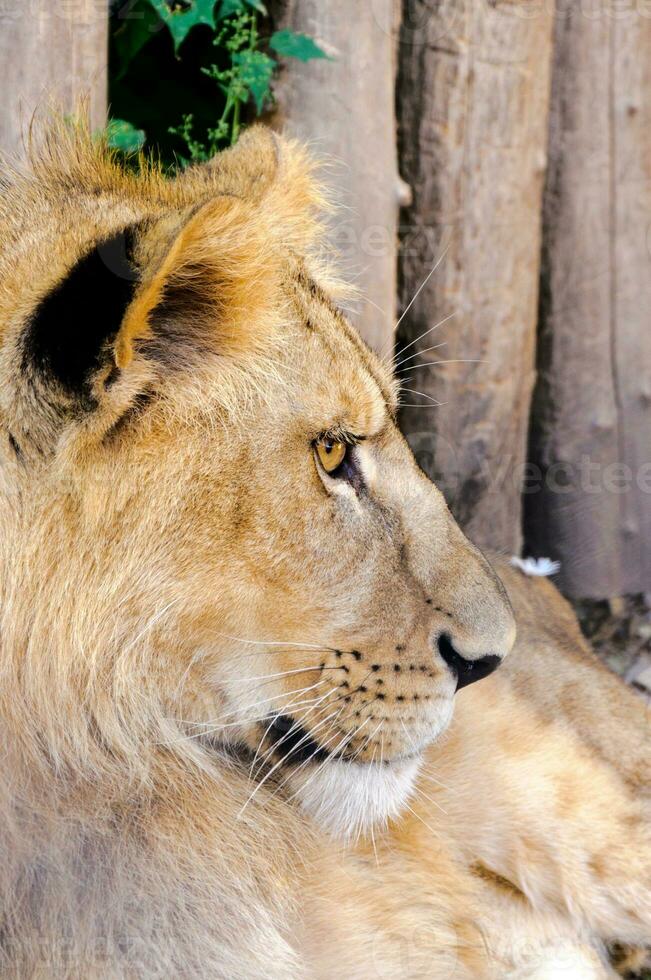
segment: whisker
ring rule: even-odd
[[[352,757],[349,761],[354,762],[363,751],[365,751],[369,744],[369,743],[375,736],[382,726],[384,720],[382,719],[378,724],[375,730],[368,736],[364,742]]]
[[[403,719],[400,717],[400,723],[402,727],[406,737],[411,746],[411,747],[414,752],[418,751],[412,736],[408,730]]]
[[[335,719],[339,717],[343,708],[339,708],[336,712],[333,712],[308,731],[306,733],[297,744],[296,748],[312,737],[312,733],[316,731],[332,719]],[[277,747],[274,744],[266,754],[267,759]],[[317,743],[317,748],[312,755],[316,753],[321,746],[328,743]],[[258,767],[258,772],[261,772],[262,765]],[[285,761],[285,757],[279,761]]]
[[[364,785],[366,801],[367,803],[369,794],[368,789],[371,777],[373,764],[374,764],[377,750],[377,745],[375,745],[373,749],[373,753],[370,761],[367,766]],[[359,841],[363,830],[361,823],[358,823],[357,832],[355,836],[355,844]],[[384,719],[380,722],[380,727],[383,723]]]
[[[316,752],[315,752],[296,769],[289,773],[273,793],[279,792],[291,777],[296,775],[302,769],[311,762]],[[332,753],[339,753],[345,746],[355,735],[356,730],[344,736],[341,743],[336,746]],[[326,741],[321,744],[324,748],[335,738],[340,734],[336,730]],[[299,792],[307,786],[311,781],[313,777],[311,776],[302,787],[288,798],[288,802]]]
[[[413,371],[426,366],[434,366],[446,364],[461,363],[488,363],[488,359],[478,358],[460,358],[456,359],[444,359],[433,361],[428,361],[421,364],[413,365],[400,371],[401,374],[406,374],[411,371]],[[402,363],[408,363],[406,362],[412,358],[408,358]],[[426,350],[435,349],[433,348],[429,348]],[[421,352],[425,353],[426,351]]]
[[[419,395],[425,398],[434,403],[435,407],[440,407],[442,403],[436,399],[430,396],[423,392],[414,389],[406,388],[402,388],[403,391],[406,391],[416,395]]]
[[[424,288],[431,277],[440,265],[448,251],[450,247],[451,242],[448,242],[441,254],[426,277],[418,288],[416,292],[399,318],[395,326],[394,331],[396,331],[418,297],[423,288]]]
[[[394,360],[399,357],[407,350],[413,346],[426,336],[444,324],[457,315],[459,311],[456,310],[451,313],[423,332],[419,336],[400,348],[394,355]],[[439,347],[444,345],[448,342],[443,342],[435,346]]]
[[[249,645],[266,646],[294,647],[302,649],[312,649],[336,652],[335,648],[320,644],[307,643],[291,641],[255,640],[234,636],[226,633],[216,632],[215,635],[241,643]]]
[[[433,799],[428,795],[416,784],[415,790],[416,794],[421,796],[436,807],[443,813],[448,816],[447,812],[438,802]]]
[[[426,349],[429,350],[434,350],[442,348],[444,346],[448,346],[448,341],[444,341],[436,344]],[[396,359],[400,357],[408,348],[406,345],[400,352],[396,352],[395,357]],[[447,321],[450,317],[446,317],[446,318],[438,323],[431,329],[435,329],[440,326]],[[395,362],[397,369],[399,366],[399,362]],[[424,353],[424,351],[421,351],[417,353]]]
[[[286,760],[282,756],[276,763],[256,786],[237,814],[237,819],[240,819],[246,808],[251,802],[262,787],[270,777]],[[311,732],[306,734],[297,744],[296,747],[300,746],[304,742],[311,737],[312,732],[315,731],[331,718],[336,716],[338,712],[333,712],[332,715],[325,719]]]
[[[439,780],[432,774],[430,770],[424,770],[419,774],[418,779],[419,781],[423,780],[432,782],[435,785],[442,788],[451,793],[454,793],[454,791],[451,787]]]
[[[395,366],[397,371],[403,370],[401,366],[433,350],[437,349],[438,345],[434,345],[429,347],[409,355],[409,356],[398,361]],[[486,359],[445,359],[434,363],[454,363],[479,362]]]
[[[182,741],[207,735],[229,728],[242,726],[252,719],[239,718],[240,720],[227,723],[206,722],[178,719],[179,722],[194,727],[199,727],[204,729],[193,735],[185,735],[176,741]],[[223,717],[227,718],[232,716],[240,710],[242,714],[283,697],[291,697],[314,689],[326,681],[321,680],[314,684],[296,691],[285,692],[249,705],[242,709],[233,709],[225,713]],[[291,703],[283,706],[285,708],[296,705]],[[164,744],[172,744],[168,742]]]
[[[403,803],[404,808],[408,811],[422,823],[435,838],[440,838],[440,833],[435,831],[407,802]]]
[[[246,677],[233,679],[229,678],[229,684],[234,683],[248,683],[248,682],[265,680],[282,677],[303,672],[319,670],[339,670],[342,669],[336,666],[329,667],[323,666],[317,665],[308,666],[289,670],[276,673],[249,678]]]
[[[308,718],[331,693],[331,688],[325,694],[311,703],[308,701],[303,705],[309,709],[295,719],[302,725],[306,718]],[[249,777],[254,778],[253,768],[261,747],[270,729],[276,721],[277,715],[271,721],[262,738],[259,743],[254,759],[249,772]],[[261,757],[258,772],[267,760],[273,753],[275,747],[273,744]],[[285,705],[285,710],[292,707],[297,707],[301,705],[301,702]],[[312,703],[312,707],[308,707]]]
[[[400,402],[400,408],[407,407],[414,408],[418,408],[426,410],[431,410],[438,407],[442,407],[448,404],[448,402],[441,402],[437,404],[430,404],[414,403]]]
[[[334,753],[341,751],[341,748],[347,744],[346,741],[347,736],[345,736],[341,743],[337,745],[333,751],[333,754],[330,755],[317,767],[315,771],[308,779],[305,783],[287,798],[287,802],[289,802],[297,796],[300,792],[304,791],[307,787],[325,767],[330,762],[335,761]]]
[[[377,849],[376,844],[373,824],[371,822],[370,827],[370,833],[373,850],[375,858],[376,867],[379,868],[379,861]]]
[[[313,684],[294,691],[282,692],[278,694],[247,705],[245,708],[235,708],[226,713],[224,717],[238,713],[243,716],[249,711],[254,710],[263,705],[277,700],[284,697],[294,697],[295,695],[302,694],[315,689],[325,683],[325,679],[322,679]],[[209,723],[202,723],[198,722],[197,724],[211,724]]]

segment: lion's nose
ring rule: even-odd
[[[502,658],[493,654],[482,656],[476,659],[466,659],[456,650],[449,635],[444,633],[438,636],[437,644],[440,655],[457,679],[457,690],[482,679],[489,675],[500,665]]]

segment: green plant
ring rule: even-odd
[[[111,102],[116,115],[108,127],[109,143],[127,154],[143,148],[156,151],[169,166],[177,166],[211,157],[218,150],[236,141],[244,121],[259,115],[273,102],[272,83],[279,66],[279,58],[295,58],[303,61],[329,57],[312,37],[286,30],[265,35],[261,27],[267,23],[267,13],[262,0],[126,0],[112,6],[111,28]],[[152,74],[160,79],[158,98],[141,98],[152,87]]]

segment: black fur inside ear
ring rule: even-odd
[[[62,386],[69,395],[87,395],[90,380],[102,364],[108,345],[115,339],[127,308],[132,301],[137,281],[137,275],[131,262],[136,226],[130,226],[97,244],[75,264],[66,277],[43,298],[30,320],[23,336],[23,369],[31,368]]]

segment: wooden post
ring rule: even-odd
[[[401,220],[400,294],[403,309],[413,300],[399,330],[398,351],[406,345],[405,360],[403,427],[422,465],[440,484],[460,522],[478,545],[517,552],[521,542],[521,487],[526,451],[530,396],[533,386],[540,241],[540,214],[546,150],[552,15],[548,2],[447,0],[440,4],[406,3],[399,47],[398,117],[401,171],[413,191],[413,203]]]
[[[528,494],[526,530],[533,552],[550,554],[562,561],[561,585],[571,595],[598,598],[651,589],[651,327],[651,103],[651,20],[634,6],[625,12],[614,0],[595,8],[596,16],[587,17],[578,0],[557,13],[550,136],[550,165],[544,203],[544,243],[539,370],[532,435],[532,459],[540,467],[542,490]]]
[[[35,109],[47,110],[49,104],[56,104],[65,111],[72,113],[82,97],[88,97],[91,125],[101,127],[105,121],[107,89],[108,0],[54,0],[5,0],[0,5],[0,62],[3,72],[3,105],[0,114],[0,150],[13,156],[22,153],[23,139]]]
[[[366,341],[377,350],[390,353],[395,325],[398,209],[405,188],[398,179],[394,105],[396,6],[394,0],[375,0],[352,4],[347,0],[281,0],[273,6],[276,27],[307,33],[317,38],[336,60],[303,63],[287,59],[276,87],[279,110],[275,121],[284,131],[310,141],[315,153],[324,157],[329,166],[326,176],[342,209],[333,222],[331,240],[338,254],[343,260],[343,273],[358,286],[361,296],[353,317]]]

